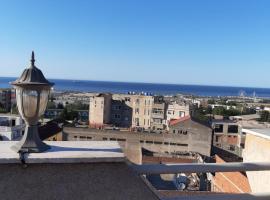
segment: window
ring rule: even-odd
[[[139,114],[139,108],[136,108],[135,110],[136,111],[134,112]]]
[[[139,105],[140,103],[140,99],[136,99],[136,104]]]
[[[122,106],[118,105],[116,105],[112,108],[114,108],[114,110],[121,110]]]
[[[127,140],[125,139],[117,139],[117,141],[124,142]]]
[[[185,117],[185,112],[181,111],[179,113],[179,117]]]
[[[119,114],[115,114],[114,117],[116,119],[120,119],[121,117],[121,115]]]
[[[110,138],[110,141],[116,141],[116,138]]]
[[[91,137],[87,137],[87,140],[91,140],[93,138]]]
[[[216,124],[215,127],[215,132],[218,133],[223,133],[223,125],[221,124]]]
[[[229,125],[228,128],[228,133],[238,133],[238,125]]]
[[[162,145],[161,144],[163,143],[161,142],[154,142],[154,144]]]
[[[177,146],[183,146],[187,147],[188,145],[189,144],[185,144],[177,143]]]
[[[81,136],[79,137],[81,140],[85,140],[87,138],[85,136]]]
[[[135,122],[136,126],[137,126],[141,125],[139,123],[139,118],[135,118]]]
[[[104,139],[102,140],[107,141],[107,138],[105,137],[102,138]]]
[[[174,135],[176,132],[176,130],[173,130]]]
[[[235,151],[235,146],[231,145],[229,147],[230,152],[231,151]]]
[[[153,141],[146,141],[147,144],[153,144]]]
[[[13,119],[12,122],[12,127],[16,126],[16,120]]]

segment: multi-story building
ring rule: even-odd
[[[140,130],[150,130],[151,126],[151,118],[152,108],[154,100],[154,98],[153,96],[135,95],[131,95],[130,97],[133,110],[132,128],[134,128]]]
[[[116,126],[118,127],[129,128],[132,126],[132,118],[133,110],[130,104],[130,97],[120,98],[119,97],[112,100],[111,113],[111,123]]]
[[[241,133],[241,129],[237,123],[235,121],[231,120],[227,120],[221,119],[222,120],[213,119],[212,122],[213,131],[214,131],[213,145],[217,147],[225,150],[235,154],[241,157],[242,152],[242,148],[240,147],[242,134]]]
[[[166,114],[166,122],[167,128],[168,128],[170,121],[173,120],[178,119],[187,116],[191,115],[190,114],[190,108],[189,104],[184,103],[178,103],[174,101],[174,102],[169,102]]]
[[[13,94],[11,89],[0,89],[0,108],[6,112],[10,112],[12,104],[12,94]]]
[[[99,95],[91,97],[90,99],[89,110],[89,126],[92,127],[97,128],[101,128],[105,126],[106,124],[110,124],[111,120],[111,109],[112,95],[110,94],[99,94]]]
[[[25,125],[21,117],[16,115],[0,115],[0,140],[5,141],[19,140],[23,134],[25,129]]]
[[[129,123],[129,122],[131,118],[131,128],[138,130],[150,130],[151,126],[151,120],[152,108],[154,100],[154,96],[144,95],[135,95],[127,94],[129,95],[121,94],[117,94],[113,95],[114,102],[119,101],[117,102],[121,101],[125,106],[124,109],[126,109],[126,111],[123,116],[117,116],[123,119]],[[118,106],[117,103],[116,106]]]
[[[161,133],[165,130],[166,130],[166,115],[167,105],[162,96],[156,96],[155,98],[154,96],[154,101],[152,109],[151,124],[151,131],[152,131],[156,132]]]

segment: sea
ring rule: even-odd
[[[180,94],[200,96],[217,97],[236,96],[245,95],[243,96],[253,97],[270,98],[270,88],[262,88],[240,87],[214,86],[196,85],[172,84],[141,83],[123,82],[97,81],[76,80],[50,79],[51,82],[55,83],[54,88],[55,91],[63,91],[94,92],[103,92],[118,93],[122,93],[122,94],[131,92],[152,94],[159,95],[175,95]],[[10,88],[11,86],[9,83],[15,80],[17,78],[7,77],[0,77],[0,88]]]

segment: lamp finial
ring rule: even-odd
[[[34,51],[32,51],[31,60],[31,67],[35,67],[35,64],[34,66],[35,62],[35,58]]]

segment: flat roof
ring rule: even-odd
[[[112,141],[46,141],[45,143],[51,146],[51,149],[45,152],[41,153],[32,153],[25,155],[25,163],[94,163],[101,162],[105,163],[110,162],[125,162],[125,157],[120,146],[119,146],[118,142]],[[17,142],[15,141],[4,141],[0,143],[0,164],[11,163],[20,163],[19,154],[11,150],[11,146]]]
[[[256,135],[254,136],[264,137],[262,138],[270,139],[270,128],[264,128],[262,129],[242,129],[242,132],[247,132],[245,133]]]

